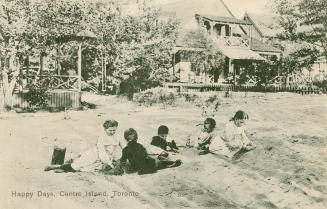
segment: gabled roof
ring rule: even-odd
[[[197,23],[195,18],[195,14],[202,14],[219,16],[230,17],[234,17],[234,16],[222,0],[177,0],[171,3],[160,5],[160,8],[164,16],[175,16],[181,23],[181,28],[193,29],[197,27]]]
[[[234,18],[235,17],[228,17],[212,15],[202,14],[196,14],[196,16],[201,16],[201,17],[212,21],[224,23],[240,24],[247,25],[251,25],[251,23],[247,21]]]
[[[280,33],[282,32],[282,28],[279,23],[279,20],[277,15],[269,14],[259,14],[249,13],[245,13],[243,20],[244,19],[247,17],[249,21],[250,21],[263,37],[275,37]]]
[[[282,51],[281,50],[276,48],[261,41],[257,39],[253,38],[251,38],[251,50],[259,52],[267,52],[282,53]]]

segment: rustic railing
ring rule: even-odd
[[[302,95],[307,94],[314,94],[327,93],[327,89],[323,89],[315,87],[303,87],[281,86],[253,86],[243,85],[221,84],[216,83],[208,84],[201,84],[181,83],[164,83],[162,86],[166,88],[174,88],[181,92],[195,92],[218,91],[229,91],[252,92],[292,92],[302,94]]]
[[[78,90],[78,76],[66,75],[27,75],[26,77],[27,83],[33,83],[38,85],[39,86],[49,89],[49,90],[54,89],[61,89]]]
[[[218,44],[223,45],[221,46],[238,47],[243,47],[248,48],[250,45],[250,40],[251,39],[242,37],[228,36],[217,36],[217,40]]]

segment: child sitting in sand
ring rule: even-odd
[[[158,135],[153,137],[152,138],[151,145],[158,147],[165,151],[169,151],[177,153],[178,148],[176,145],[175,141],[173,139],[171,142],[167,142],[167,137],[169,133],[169,129],[167,126],[163,125],[160,125],[158,129]]]
[[[214,130],[216,125],[216,121],[212,118],[206,118],[205,122],[204,120],[203,128],[196,133],[189,136],[186,143],[186,147],[194,147],[198,150],[200,155],[206,154],[210,152],[209,149],[210,145],[212,140],[215,136]]]
[[[214,138],[213,142],[210,148],[213,152],[221,153],[222,154],[229,157],[236,157],[236,155],[249,151],[255,148],[254,144],[249,140],[245,133],[244,127],[245,123],[245,121],[249,119],[249,118],[248,114],[243,111],[239,110],[235,114],[233,118],[226,124],[221,134]]]
[[[122,151],[123,146],[122,144],[115,135],[118,126],[118,122],[114,120],[106,120],[103,125],[104,131],[102,135],[98,138],[97,145],[89,149],[82,153],[76,158],[71,160],[73,162],[66,163],[62,165],[51,165],[46,167],[45,170],[46,171],[59,169],[65,172],[84,171],[105,171],[112,170],[118,164]]]
[[[158,159],[151,158],[148,154],[146,150],[142,145],[137,142],[138,138],[137,132],[132,128],[128,128],[124,133],[124,137],[127,142],[127,146],[122,150],[121,165],[122,167],[126,168],[127,159],[130,164],[130,165],[133,170],[138,172],[138,174],[142,174],[153,173],[160,169],[175,167],[181,165],[181,161],[179,160],[174,161],[166,160],[161,158],[160,160]]]

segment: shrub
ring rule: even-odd
[[[196,98],[197,100],[199,96],[198,96],[195,94],[182,94],[182,96],[184,96],[186,102],[190,102],[194,103],[196,100]]]
[[[30,85],[28,91],[25,95],[25,98],[27,102],[28,102],[31,107],[47,107],[48,105],[49,94],[48,93],[46,89],[40,88],[39,88],[35,85]]]
[[[327,93],[327,80],[322,80],[324,81],[319,81],[312,83],[319,88],[323,93]]]
[[[81,106],[82,106],[87,109],[95,109],[96,107],[96,105],[95,104],[84,101],[81,101]]]
[[[146,91],[134,94],[133,99],[133,101],[139,103],[140,105],[151,106],[154,104],[162,104],[166,106],[167,105],[171,105],[175,103],[176,99],[176,97],[174,93],[166,89],[157,87],[159,88],[155,88],[147,90]]]
[[[196,107],[201,108],[202,114],[204,116],[209,117],[213,117],[215,114],[219,109],[221,105],[221,99],[216,95],[209,95],[211,96],[205,95],[199,95],[201,96],[194,94],[183,94],[185,101],[193,103]]]

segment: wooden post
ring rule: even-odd
[[[229,71],[233,73],[233,81],[234,87],[236,84],[236,68],[235,70],[233,63],[232,65],[232,60],[230,57],[229,62]]]
[[[41,52],[40,57],[40,71],[39,73],[41,76],[44,68],[44,59],[43,52]]]
[[[101,76],[102,82],[101,89],[103,93],[105,90],[105,85],[104,87],[105,83],[104,85],[105,81],[104,73],[105,75],[104,66],[104,56],[102,51],[101,56],[101,63],[102,75]]]
[[[78,48],[78,91],[81,92],[81,79],[82,63],[82,43],[79,43]]]
[[[53,165],[57,164],[62,165],[64,162],[66,150],[66,148],[61,148],[57,146],[54,146],[54,147],[51,163]]]
[[[78,84],[79,100],[79,104],[81,104],[81,94],[82,82],[81,78],[82,80],[81,70],[82,72],[82,43],[79,43],[78,48],[78,64],[77,62],[78,66]]]
[[[173,82],[175,75],[175,52],[173,52],[173,59],[172,57],[173,61],[172,59],[173,66],[173,69],[171,82]]]
[[[106,91],[107,90],[106,85],[107,78],[107,74],[106,63],[107,65],[106,60],[106,54],[104,51],[104,90]]]
[[[29,73],[29,67],[30,63],[29,59],[29,55],[27,55],[26,60],[27,64],[26,71],[26,76],[27,74],[26,79],[27,84],[29,84],[29,77],[28,79]]]
[[[61,74],[60,70],[61,72],[60,63],[60,47],[61,46],[57,45],[56,50],[56,64],[57,74],[60,75]]]

